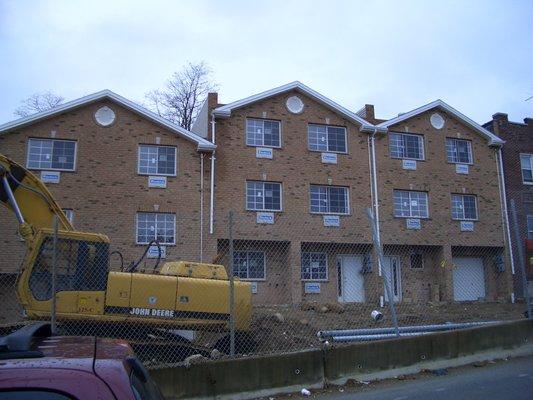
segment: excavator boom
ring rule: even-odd
[[[0,203],[15,213],[20,225],[31,227],[34,233],[40,229],[53,227],[53,218],[57,215],[59,222],[59,229],[66,231],[73,231],[73,227],[45,185],[33,174],[25,168],[0,153]]]

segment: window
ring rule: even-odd
[[[473,164],[472,153],[471,142],[467,140],[458,139],[450,138],[446,138],[446,148],[447,158],[448,162],[453,163]]]
[[[319,253],[304,252],[302,255],[302,267],[301,276],[302,280],[327,280],[327,257],[326,253]]]
[[[176,156],[177,150],[175,147],[165,146],[139,145],[139,156],[138,173],[148,175],[159,175],[176,176]]]
[[[526,184],[533,184],[533,154],[521,154],[520,157],[521,168],[522,174],[523,183]]]
[[[426,192],[394,190],[394,217],[421,218],[428,218],[428,196]]]
[[[419,253],[414,253],[410,255],[410,265],[412,269],[422,269],[424,265],[423,255]]]
[[[265,279],[265,256],[264,252],[254,251],[235,251],[233,259],[233,269],[234,275],[242,279],[253,280],[261,280]]]
[[[391,157],[396,158],[420,160],[424,160],[424,150],[423,135],[392,133],[389,135],[390,153]]]
[[[53,170],[74,171],[76,152],[76,141],[48,139],[29,139],[28,146],[28,152],[27,167],[30,169],[42,169]]]
[[[74,212],[72,209],[64,209],[62,210],[65,215],[70,223],[73,224]]]
[[[528,237],[529,239],[533,239],[533,215],[528,215],[527,218],[527,223]]]
[[[308,124],[308,145],[310,150],[314,151],[329,152],[346,153],[346,128],[342,127],[337,127],[324,125]]]
[[[142,213],[137,213],[137,244],[147,244],[153,240],[157,240],[160,244],[175,245],[175,214],[167,213],[152,213],[144,212]]]
[[[476,196],[470,195],[452,194],[451,200],[452,202],[452,219],[457,220],[477,220]]]
[[[349,207],[348,188],[344,187],[326,186],[311,185],[310,190],[310,208],[312,213],[341,214],[349,214]]]
[[[246,144],[250,146],[280,147],[280,121],[253,119],[246,119]]]
[[[281,211],[281,184],[279,183],[255,181],[247,181],[246,196],[246,204],[247,210],[258,211]]]

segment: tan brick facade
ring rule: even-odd
[[[341,294],[341,256],[355,256],[367,264],[363,274],[364,301],[376,304],[383,300],[384,290],[376,255],[372,248],[372,231],[365,209],[372,207],[372,157],[370,134],[361,130],[361,124],[338,110],[300,91],[291,90],[236,108],[229,117],[215,119],[216,145],[214,208],[214,233],[209,234],[210,154],[204,153],[203,197],[200,189],[202,156],[195,143],[110,100],[89,104],[0,136],[0,152],[25,165],[28,138],[54,138],[76,140],[78,152],[75,172],[61,172],[60,184],[48,185],[62,207],[74,209],[74,225],[80,230],[105,233],[110,236],[113,250],[120,250],[128,262],[138,258],[146,246],[136,245],[135,218],[137,212],[168,212],[176,214],[176,245],[167,247],[167,260],[200,260],[200,251],[205,262],[217,259],[228,267],[228,213],[233,210],[235,250],[264,252],[266,273],[263,279],[257,279],[257,293],[253,296],[255,304],[297,303],[304,301],[337,302]],[[430,110],[391,127],[389,131],[417,133],[424,136],[425,160],[417,162],[417,170],[402,170],[402,161],[389,156],[389,135],[377,132],[375,142],[381,237],[386,256],[398,257],[401,302],[453,301],[453,257],[478,257],[483,258],[486,300],[510,300],[510,271],[496,272],[496,257],[505,256],[505,231],[502,221],[496,151],[476,132],[453,115],[438,111],[445,119],[444,129],[436,130],[429,122]],[[137,174],[139,144],[157,144],[177,147],[177,177],[168,177],[167,189],[147,188],[147,176]],[[310,213],[310,185],[347,187],[349,192],[349,214],[339,216],[339,227],[325,227],[323,215]],[[246,181],[280,182],[282,190],[282,211],[274,213],[274,224],[256,223],[257,212],[246,210]],[[308,150],[308,124],[346,127],[347,152],[337,154],[337,164],[323,164],[320,152]],[[393,217],[393,189],[425,191],[429,197],[429,218],[421,220],[421,230],[406,230],[405,219]],[[275,120],[281,123],[281,147],[272,149],[273,159],[256,158],[256,147],[246,145],[246,118]],[[9,273],[16,271],[22,255],[23,246],[16,236],[16,220],[3,209],[0,213],[2,249],[9,255],[0,260],[0,272]],[[473,232],[462,232],[451,216],[451,193],[477,195],[478,218]],[[467,175],[456,174],[454,165],[446,161],[445,137],[469,139],[472,144],[474,159]],[[302,253],[326,254],[327,277],[302,280]],[[117,117],[113,125],[105,128],[94,122],[94,112],[104,104],[113,109]],[[303,112],[295,114],[287,111],[286,100],[295,94],[304,102]],[[421,254],[424,268],[411,268],[410,257],[414,252]],[[306,283],[320,283],[320,293],[306,293]],[[216,96],[210,95],[208,105],[210,113],[217,106]],[[201,219],[205,230],[200,236]],[[210,126],[204,136],[211,137]]]
[[[75,172],[61,172],[59,184],[48,184],[49,188],[62,207],[74,210],[74,225],[77,230],[104,233],[111,238],[111,250],[119,250],[124,256],[126,263],[135,260],[144,252],[145,246],[136,244],[135,218],[137,212],[159,212],[176,214],[176,245],[167,247],[167,259],[198,259],[199,252],[200,206],[200,155],[196,149],[196,144],[179,136],[119,105],[107,99],[42,121],[14,132],[0,135],[0,152],[25,166],[29,138],[51,138],[75,140],[77,144],[77,156]],[[156,144],[156,140],[162,145],[177,146],[177,176],[167,178],[167,189],[148,188],[148,176],[137,174],[138,152],[139,144]],[[24,244],[16,237],[17,225],[14,216],[2,207],[0,211],[0,219],[3,257],[0,261],[0,271],[9,273],[17,271],[23,254]],[[116,113],[116,121],[109,127],[99,126],[94,119],[94,112],[105,104]],[[117,266],[118,259],[112,259],[112,265]],[[154,263],[148,261],[147,267]]]

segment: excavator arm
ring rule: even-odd
[[[59,229],[65,231],[74,231],[73,227],[45,185],[33,174],[28,170],[0,153],[0,203],[6,207],[14,213],[19,223],[19,230],[21,234],[27,241],[39,231],[44,228],[52,229],[54,216],[57,216],[59,221]]]

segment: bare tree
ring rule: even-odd
[[[164,88],[151,91],[146,94],[147,106],[159,115],[181,126],[186,129],[190,130],[209,92],[216,89],[217,85],[210,80],[211,70],[205,62],[201,62],[196,64],[189,62],[181,71],[175,72],[167,82]]]
[[[32,95],[26,99],[22,101],[22,105],[15,110],[14,113],[17,116],[21,117],[25,117],[29,115],[47,110],[55,107],[60,104],[64,101],[63,97],[55,94],[49,91],[42,93],[36,93]]]

